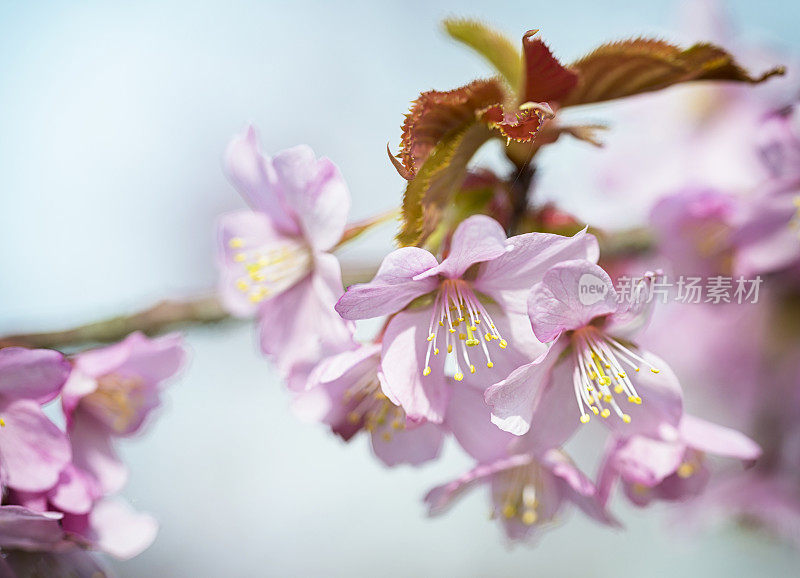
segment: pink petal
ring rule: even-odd
[[[319,379],[320,383],[328,383],[343,377],[347,374],[355,371],[362,375],[363,371],[360,366],[370,364],[374,366],[373,370],[377,371],[382,345],[379,343],[361,344],[357,349],[350,351],[346,351],[325,360],[321,365]]]
[[[70,444],[63,432],[46,417],[37,403],[29,400],[20,400],[7,405],[0,406],[0,415],[6,424],[0,428],[0,467],[7,485],[18,490],[33,492],[48,490],[55,485],[63,468],[69,463],[71,456]]]
[[[71,373],[62,391],[61,399],[62,409],[66,419],[68,428],[71,426],[74,413],[82,398],[94,392],[98,387],[98,382],[95,378],[88,375],[76,366]]]
[[[123,375],[140,377],[150,383],[158,383],[171,377],[179,371],[186,357],[182,336],[177,333],[172,333],[151,339],[140,332],[134,332],[125,339],[131,344],[130,357],[118,368],[117,372]]]
[[[572,379],[574,364],[565,359],[552,366],[550,377],[546,377],[543,387],[539,387],[534,404],[534,409],[531,419],[531,429],[521,441],[522,447],[538,453],[563,446],[579,426],[579,411],[576,403]],[[553,360],[558,359],[567,343],[556,342],[547,356]]]
[[[508,239],[508,245],[513,248],[499,257],[482,265],[479,270],[475,283],[476,289],[491,294],[517,290],[529,290],[534,284],[539,283],[549,269],[562,261],[579,259],[596,262],[599,256],[597,239],[584,230],[571,237],[542,233],[531,233],[514,236]]]
[[[546,386],[549,379],[551,370],[559,355],[550,355],[549,349],[534,361],[515,370],[505,379],[489,387],[485,393],[485,401],[491,408],[491,421],[501,429],[516,435],[524,435],[530,428],[537,395],[540,389]]]
[[[118,457],[113,448],[108,430],[90,415],[81,415],[79,419],[75,419],[69,433],[73,448],[73,464],[84,471],[96,480],[103,494],[117,493],[124,485],[127,479],[128,472],[126,467]]]
[[[250,126],[244,135],[234,138],[228,146],[224,158],[225,171],[234,186],[253,209],[268,216],[275,228],[285,234],[298,235],[300,231],[294,216],[290,211],[285,200],[271,161],[263,156],[259,150],[258,141],[254,128]]]
[[[20,506],[10,505],[2,505],[0,509],[0,545],[4,550],[18,548],[28,550],[46,549],[58,546],[63,540],[63,533],[59,524],[62,515],[54,512],[37,513]]]
[[[484,396],[479,390],[468,387],[454,387],[445,422],[463,449],[471,456],[481,462],[487,462],[506,456],[508,447],[515,437],[492,424],[490,411],[484,400]]]
[[[87,376],[94,378],[98,378],[115,372],[129,357],[131,353],[132,343],[126,340],[107,346],[83,352],[75,356],[75,367]]]
[[[425,503],[428,507],[428,514],[432,516],[443,514],[460,497],[467,491],[476,485],[489,481],[497,473],[511,468],[530,463],[530,456],[517,455],[484,464],[480,464],[453,481],[434,488],[428,492],[424,499]]]
[[[418,426],[395,432],[389,440],[384,439],[379,431],[373,432],[371,436],[373,450],[378,458],[386,465],[390,467],[401,464],[419,465],[438,457],[444,441],[444,432],[441,427],[431,423],[425,423]]]
[[[477,263],[493,260],[505,254],[507,250],[505,233],[502,227],[493,219],[484,215],[473,215],[460,223],[453,235],[449,254],[440,264],[416,276],[415,279],[423,279],[439,275],[452,279],[460,278],[469,267]]]
[[[554,339],[564,331],[576,329],[587,325],[592,319],[615,312],[618,308],[616,291],[611,280],[604,270],[589,261],[581,260],[574,260],[561,263],[551,268],[545,275],[542,282],[532,288],[528,302],[528,309],[534,333],[540,341],[547,342]]]
[[[404,247],[394,251],[385,257],[374,279],[368,283],[350,286],[336,305],[336,311],[346,319],[365,319],[393,313],[401,310],[415,298],[435,290],[439,283],[437,279],[433,278],[414,280],[415,276],[436,266],[436,258],[429,252],[416,247]]]
[[[128,559],[137,555],[149,547],[155,539],[158,529],[158,522],[149,514],[137,512],[124,500],[116,498],[108,498],[97,503],[89,516],[90,530],[93,535],[97,548],[119,559]]]
[[[342,292],[341,275],[338,260],[331,254],[318,254],[314,273],[288,290],[263,304],[260,313],[260,338],[262,350],[273,357],[274,361],[281,372],[290,378],[292,389],[305,388],[305,380],[314,366],[324,358],[355,347],[351,323],[344,320],[334,311],[334,304]]]
[[[56,397],[68,377],[71,368],[70,364],[61,353],[51,350],[11,347],[0,349],[0,397],[7,402],[18,399],[32,399],[44,403]]]
[[[350,195],[343,178],[335,164],[326,158],[317,160],[312,150],[303,144],[278,153],[271,161],[282,189],[284,200],[298,218],[305,237],[317,251],[328,251],[340,240],[344,230],[350,207]]]
[[[427,376],[422,375],[428,343],[427,338],[431,312],[429,307],[414,311],[404,311],[394,316],[387,326],[383,339],[382,366],[386,395],[405,410],[410,419],[424,419],[436,423],[441,423],[450,397],[451,387],[450,378],[446,377],[441,366],[433,367],[433,371]]]
[[[691,447],[702,452],[746,460],[756,460],[761,454],[761,449],[757,443],[738,431],[711,423],[684,413],[679,428],[682,440]]]
[[[661,441],[638,435],[630,438],[620,445],[615,452],[614,465],[626,483],[637,483],[649,487],[655,486],[677,470],[683,460],[686,447],[681,443]]]
[[[49,502],[61,511],[73,514],[86,514],[91,510],[94,500],[100,496],[100,489],[93,479],[69,463],[61,472],[58,483],[48,494]]]
[[[647,366],[642,366],[640,372],[629,372],[629,376],[642,402],[639,406],[623,400],[620,405],[623,411],[631,416],[631,423],[626,423],[618,419],[607,419],[602,422],[623,436],[642,435],[671,442],[677,440],[677,429],[683,413],[682,392],[678,379],[665,361],[648,352],[638,351],[643,358],[660,371],[656,374],[649,370]]]

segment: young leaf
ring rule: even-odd
[[[643,39],[635,39],[602,45],[590,54],[570,66],[579,74],[578,85],[560,104],[566,106],[600,102],[662,89],[680,83],[701,80],[720,80],[757,84],[772,76],[785,73],[782,67],[775,68],[757,77],[753,77],[736,63],[731,55],[721,48],[708,44],[697,44],[685,50],[663,41]]]
[[[556,102],[562,100],[576,85],[579,79],[575,72],[564,67],[552,54],[548,47],[536,35],[539,30],[530,30],[523,37],[523,45],[525,80],[523,96],[523,102]]]
[[[520,89],[522,77],[522,60],[519,51],[506,36],[481,22],[474,20],[455,18],[448,18],[443,21],[444,28],[451,37],[470,47],[492,64],[515,92]]]
[[[403,197],[401,229],[397,236],[397,240],[401,246],[420,244],[435,229],[441,217],[442,213],[465,178],[469,161],[475,153],[493,134],[485,124],[474,121],[461,130],[442,138],[432,150],[413,180],[408,183]]]
[[[437,144],[449,133],[460,131],[475,121],[477,112],[491,105],[504,101],[505,93],[502,83],[498,79],[476,80],[469,84],[447,92],[433,91],[422,93],[413,103],[410,111],[406,116],[402,129],[402,137],[400,149],[400,160],[406,169],[408,175],[413,177]]]
[[[527,103],[514,112],[505,111],[503,105],[493,105],[481,112],[480,118],[488,123],[490,127],[498,130],[509,142],[512,140],[524,143],[530,142],[536,137],[546,120],[554,116],[552,109],[545,103]]]

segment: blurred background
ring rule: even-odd
[[[353,220],[398,204],[404,184],[386,159],[386,142],[397,147],[404,112],[420,90],[452,88],[490,72],[482,60],[443,36],[438,22],[449,14],[483,18],[516,38],[536,27],[561,60],[569,62],[607,40],[646,34],[685,43],[715,36],[693,6],[666,1],[456,2],[339,2],[187,2],[2,2],[0,17],[0,333],[57,329],[144,307],[163,297],[192,296],[214,287],[214,222],[219,213],[244,206],[221,172],[221,155],[229,139],[250,121],[258,127],[265,152],[305,142],[340,165],[353,195]],[[256,349],[252,325],[244,323],[188,331],[193,361],[166,395],[166,404],[142,438],[122,443],[122,453],[132,472],[125,495],[140,509],[153,513],[162,523],[156,543],[137,559],[113,565],[121,576],[507,575],[574,576],[783,576],[795,573],[800,554],[766,538],[728,525],[691,537],[673,528],[674,514],[667,505],[638,511],[620,501],[617,509],[628,530],[614,533],[577,516],[533,547],[508,548],[496,524],[489,522],[486,495],[475,491],[443,519],[426,520],[420,500],[426,490],[471,466],[454,446],[432,467],[387,469],[373,458],[364,438],[345,446],[322,426],[305,425],[292,415],[278,379]],[[608,222],[635,221],[647,212],[646,200],[620,215],[603,214],[603,203],[592,204],[592,156],[598,153],[583,143],[563,142],[546,152],[540,173],[541,194],[558,197],[579,216],[595,210]],[[777,56],[800,54],[800,2],[757,2],[726,2],[738,43],[772,48]],[[391,226],[343,255],[343,259],[379,259],[391,248]],[[583,119],[607,120],[624,113],[610,107],[592,109]],[[579,455],[590,471],[597,456]]]

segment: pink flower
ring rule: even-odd
[[[650,218],[660,251],[673,262],[675,274],[690,276],[710,276],[730,273],[732,256],[731,234],[740,205],[740,199],[711,189],[689,188],[662,198],[653,208]]]
[[[586,260],[574,260],[561,263],[551,268],[530,292],[528,307],[534,334],[543,342],[550,342],[550,348],[533,362],[521,367],[486,391],[486,401],[492,408],[492,420],[502,429],[521,436],[533,426],[542,429],[539,416],[552,425],[537,434],[548,439],[546,444],[556,448],[570,436],[579,421],[586,424],[592,414],[607,418],[614,414],[617,419],[606,421],[610,426],[628,434],[669,435],[678,425],[682,412],[682,395],[677,379],[663,361],[649,353],[641,351],[626,339],[640,328],[645,312],[638,309],[636,295],[631,303],[620,300],[610,278],[600,267]]]
[[[225,163],[229,178],[253,210],[223,215],[219,227],[219,261],[222,272],[221,291],[225,305],[233,314],[245,316],[257,313],[260,321],[262,351],[274,356],[281,371],[288,374],[294,370],[307,371],[322,358],[350,347],[350,328],[332,309],[343,292],[339,262],[330,252],[342,237],[350,204],[349,192],[337,167],[327,158],[317,159],[309,146],[298,146],[281,152],[272,158],[264,157],[259,150],[255,131],[251,126],[245,135],[234,139],[227,149]]]
[[[389,467],[402,463],[419,464],[438,457],[444,438],[444,430],[432,423],[416,423],[408,421],[404,410],[389,399],[383,392],[381,384],[383,377],[379,368],[381,344],[364,344],[354,351],[348,351],[324,360],[309,379],[309,389],[296,395],[293,404],[294,411],[306,420],[323,422],[331,426],[332,431],[348,441],[361,430],[369,432],[373,449],[377,457]]]
[[[617,438],[608,452],[598,478],[602,499],[607,499],[615,481],[621,480],[626,495],[635,505],[644,506],[654,499],[669,500],[680,500],[697,495],[705,488],[710,476],[705,457],[708,453],[747,461],[754,460],[760,456],[761,450],[755,442],[737,431],[710,423],[695,417],[684,414],[678,429],[678,436],[673,440],[656,439],[639,435]]]
[[[486,484],[490,486],[492,501],[492,516],[500,520],[507,536],[512,540],[532,539],[535,531],[554,521],[566,505],[573,504],[594,519],[602,523],[612,525],[616,524],[597,499],[594,484],[559,450],[550,450],[542,454],[519,454],[480,464],[454,481],[431,490],[424,498],[431,515],[439,515],[448,509],[456,499],[478,484]]]
[[[759,195],[744,204],[732,238],[736,248],[735,273],[741,275],[750,276],[781,271],[789,269],[800,269],[800,174],[793,180],[781,180],[767,185]]]
[[[294,411],[306,420],[326,422],[336,434],[348,441],[362,429],[370,434],[373,449],[377,457],[388,466],[406,463],[417,465],[438,457],[446,432],[451,431],[464,450],[477,459],[491,459],[504,453],[512,438],[492,425],[481,392],[472,388],[457,388],[451,397],[444,424],[410,420],[403,409],[385,394],[385,378],[380,368],[381,343],[371,343],[327,359],[314,371],[309,381],[309,389],[297,395],[293,402]]]
[[[185,357],[181,336],[175,333],[151,340],[137,331],[117,344],[81,353],[75,356],[74,369],[62,392],[62,406],[67,422],[67,429],[73,445],[73,463],[96,479],[105,494],[117,491],[124,483],[127,476],[126,469],[117,456],[112,444],[112,438],[134,435],[140,429],[148,416],[159,404],[163,382],[177,373]]]
[[[23,491],[34,492],[47,490],[55,485],[63,468],[69,463],[71,455],[69,442],[63,432],[44,415],[41,406],[57,396],[69,374],[70,365],[59,352],[47,350],[31,350],[20,348],[0,348],[0,485]]]
[[[568,258],[597,258],[598,250],[595,238],[582,232],[570,238],[540,233],[520,235],[508,239],[499,224],[488,216],[476,215],[464,220],[454,232],[449,254],[440,264],[429,251],[414,247],[405,247],[388,254],[372,282],[350,287],[335,307],[345,319],[363,319],[393,314],[383,338],[382,363],[385,394],[403,408],[412,420],[426,419],[439,424],[443,421],[454,383],[464,380],[482,390],[492,381],[492,371],[503,375],[537,354],[541,347],[532,334],[524,312],[525,295],[530,285],[538,281],[549,266]]]

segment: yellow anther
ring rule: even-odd
[[[477,329],[478,328],[474,325],[470,326],[469,325],[469,329],[472,331],[476,331]]]
[[[246,255],[242,253],[238,253],[234,255],[233,260],[236,262],[241,262],[245,261],[246,257]]]
[[[453,327],[449,328],[449,331],[452,335],[452,333],[456,333],[456,331]]]
[[[454,379],[459,382],[463,380],[464,376],[461,372],[459,372],[454,375]]]
[[[432,370],[430,366],[426,366],[423,371],[423,376],[429,376]]]
[[[429,342],[433,340],[435,336],[432,332],[427,338],[428,343]]]
[[[392,436],[391,432],[384,432],[382,435],[382,439],[387,442],[391,441],[392,437]]]
[[[618,374],[619,378],[624,379],[627,377],[625,372],[621,372]]]
[[[347,416],[347,419],[349,423],[354,425],[358,423],[360,421],[361,417],[358,413],[354,412],[350,412]]]
[[[638,368],[637,366],[635,369],[636,372],[639,372],[640,370],[639,366]]]
[[[452,353],[453,348],[452,345],[453,344],[448,344],[448,345],[447,349],[448,353]]]
[[[472,374],[476,373],[476,369],[474,365],[470,365],[470,371]]]
[[[580,418],[580,422],[584,424],[588,423],[590,420],[590,416],[587,414],[582,414]]]
[[[624,414],[621,416],[624,423],[629,423],[631,422],[631,418],[628,414]]]
[[[604,408],[601,412],[600,414],[602,418],[608,418],[610,415],[610,411],[608,408]]]
[[[487,368],[492,368],[493,366],[493,362],[489,361],[487,363]]]
[[[263,300],[264,296],[260,291],[258,292],[252,292],[248,295],[248,299],[253,303],[257,303]]]
[[[505,504],[502,511],[504,517],[508,519],[513,518],[516,514],[517,511],[515,506],[511,504]]]
[[[597,415],[599,414],[599,410],[598,408],[594,406],[590,406],[591,411],[595,414],[593,415]]]
[[[659,369],[655,368],[651,368],[651,372],[655,373],[653,374],[657,374],[661,371]]]
[[[678,468],[677,473],[679,477],[685,479],[691,477],[695,472],[695,468],[693,464],[687,462],[683,462]]]
[[[243,279],[239,279],[236,283],[236,287],[241,291],[246,292],[249,288],[249,284]]]
[[[438,323],[440,324],[438,325],[443,327],[444,325],[443,321],[439,321]]]
[[[459,339],[462,340],[466,340],[467,335],[463,333],[459,333]]]
[[[487,332],[484,336],[485,342],[486,340],[488,342],[492,340],[492,335],[488,333]]]
[[[404,424],[400,421],[396,420],[392,422],[392,428],[396,430],[399,430],[404,428]]]
[[[434,348],[434,355],[438,355],[439,353],[439,348],[437,347],[438,348]]]
[[[0,418],[0,427],[5,427],[6,424],[3,418]]]
[[[609,403],[611,402],[613,398],[610,394],[607,394],[603,396],[603,401],[607,403]]]
[[[251,272],[250,275],[251,279],[256,282],[263,282],[266,278],[262,273],[258,272]]]
[[[505,339],[501,339],[499,343],[499,346],[503,349],[505,349],[507,346],[507,342]]]
[[[636,396],[633,403],[638,404],[636,405],[641,405],[642,401],[641,397]]]
[[[228,243],[229,247],[234,248],[240,248],[244,246],[244,240],[238,237],[234,237],[230,239]]]
[[[537,514],[536,514],[535,510],[526,510],[522,516],[522,523],[529,526],[532,525],[536,522],[537,518]]]
[[[623,393],[624,389],[623,386],[619,385],[618,385],[616,387],[615,385],[614,391],[616,394],[620,394]]]

